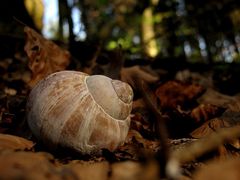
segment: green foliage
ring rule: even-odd
[[[97,3],[98,1],[99,5],[107,5],[108,1],[109,0],[98,0]]]
[[[199,61],[208,60],[208,62],[223,61],[233,62],[240,61],[239,55],[240,47],[240,40],[236,41],[236,37],[240,35],[239,21],[240,23],[240,3],[236,0],[225,0],[221,1],[213,0],[159,0],[152,4],[152,1],[148,0],[139,1],[135,0],[112,0],[114,1],[102,0],[97,1],[89,0],[76,0],[82,12],[82,23],[84,24],[87,37],[86,41],[91,40],[96,40],[101,42],[108,50],[114,49],[120,44],[126,50],[131,53],[138,53],[143,52],[145,45],[142,40],[143,35],[142,28],[142,22],[153,22],[155,37],[153,37],[157,43],[159,53],[158,57],[187,57],[187,60],[192,62]],[[144,10],[150,7],[153,9],[153,19],[142,19]],[[140,42],[136,44],[133,40],[135,36],[140,37]],[[187,41],[189,47],[185,46]]]

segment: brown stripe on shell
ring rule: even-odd
[[[95,117],[98,110],[98,105],[93,101],[91,96],[88,94],[79,104],[75,112],[73,112],[75,120],[80,122],[79,127],[76,134],[74,132],[74,135],[69,131],[70,134],[68,134],[64,133],[65,132],[69,130],[68,122],[66,122],[66,124],[63,129],[63,132],[61,136],[61,142],[69,147],[72,147],[80,152],[84,154],[92,152],[95,147],[88,144],[90,136],[95,126]]]
[[[64,125],[64,126],[61,132],[61,135],[60,139],[65,138],[63,139],[74,138],[77,136],[80,126],[82,122],[83,116],[80,114],[75,115],[74,112],[71,117],[68,119]]]
[[[89,145],[95,145],[102,148],[108,148],[109,150],[113,150],[119,145],[124,142],[128,132],[130,122],[130,118],[125,119],[124,121],[120,121],[113,118],[101,110],[100,109],[98,115],[97,113],[94,129],[89,140]]]

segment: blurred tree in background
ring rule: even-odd
[[[213,0],[197,0],[193,1],[187,0],[145,0],[141,1],[133,0],[102,0],[98,1],[88,0],[59,0],[59,4],[65,2],[65,9],[68,3],[68,9],[59,12],[68,19],[69,29],[73,29],[70,16],[70,12],[73,7],[79,8],[81,12],[81,20],[84,26],[84,30],[87,35],[86,41],[95,41],[99,42],[108,49],[115,49],[119,44],[132,55],[151,58],[176,58],[180,57],[191,62],[204,62],[209,63],[222,61],[225,62],[235,62],[240,60],[239,56],[240,44],[240,2],[233,0],[225,0],[221,1]],[[70,31],[69,41],[73,41],[73,33]]]
[[[66,40],[70,47],[75,47],[79,43],[92,43],[108,50],[115,49],[120,44],[127,55],[129,59],[134,58],[142,58],[152,60],[156,59],[159,60],[164,58],[171,59],[179,59],[190,62],[202,62],[206,63],[221,62],[236,62],[240,61],[240,2],[236,0],[224,0],[220,1],[214,0],[151,0],[141,0],[143,1],[131,0],[58,0],[59,15],[58,30],[55,38],[62,41]],[[1,2],[0,26],[1,32],[10,32],[14,29],[10,22],[13,22],[12,17],[14,17],[24,22],[24,23],[41,31],[43,25],[41,21],[44,9],[42,0],[27,1],[27,0],[10,0]],[[73,31],[75,25],[73,21],[73,11],[77,9],[81,12],[80,20],[81,24],[81,31],[85,32],[86,38],[79,40],[77,37],[77,33]],[[67,36],[64,32],[66,28],[69,30]],[[7,12],[3,11],[6,7],[11,10]]]

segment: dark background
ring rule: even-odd
[[[140,1],[134,0],[102,0],[98,1],[86,0],[58,0],[59,15],[58,28],[53,37],[53,40],[63,45],[70,51],[72,55],[83,67],[89,65],[88,61],[92,60],[97,53],[100,64],[108,63],[109,59],[114,60],[109,54],[120,45],[124,54],[125,62],[126,66],[150,64],[154,68],[163,68],[170,72],[175,72],[182,69],[190,69],[196,71],[204,71],[213,70],[215,82],[224,89],[225,88],[224,92],[232,94],[238,92],[239,60],[240,62],[240,3],[236,0],[225,0],[221,1],[213,0],[197,0],[193,1],[187,0],[144,0]],[[16,52],[23,52],[24,41],[23,24],[27,25],[41,32],[44,25],[42,20],[44,11],[44,2],[41,0],[27,1],[32,3],[32,9],[26,7],[26,1],[20,0],[9,0],[7,1],[2,1],[0,7],[0,56],[2,59],[15,56]],[[86,38],[80,40],[77,38],[78,34],[73,32],[74,23],[71,15],[74,8],[80,10],[81,14],[80,21],[82,24],[82,29],[86,34]],[[68,35],[63,35],[67,26],[68,31]]]

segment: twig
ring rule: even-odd
[[[204,138],[198,140],[189,145],[182,148],[174,151],[170,154],[170,158],[167,164],[166,171],[169,177],[177,179],[181,173],[180,166],[183,163],[189,162],[194,160],[199,157],[217,148],[225,143],[229,142],[235,139],[240,138],[240,126],[235,126],[235,127],[219,129],[221,130],[214,132],[208,136]]]
[[[135,76],[137,88],[138,86],[141,94],[142,94],[144,101],[151,112],[152,112],[156,119],[155,123],[156,127],[156,134],[159,139],[161,145],[161,149],[159,153],[159,158],[161,177],[164,177],[165,175],[165,167],[169,157],[169,148],[167,140],[168,138],[168,134],[164,118],[162,114],[157,107],[151,98],[152,94],[152,93],[144,82],[138,77],[136,77]]]
[[[23,26],[28,26],[20,20],[18,19],[14,16],[13,15],[13,19],[18,23]]]

